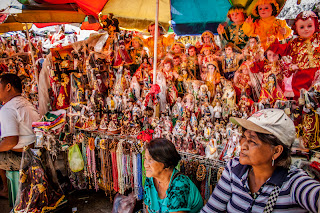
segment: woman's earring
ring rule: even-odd
[[[274,166],[274,157],[272,157],[272,166]]]

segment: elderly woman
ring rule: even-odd
[[[186,176],[179,173],[175,168],[180,160],[181,158],[174,146],[171,142],[166,139],[158,138],[150,141],[146,146],[145,159],[144,164],[147,178],[146,179],[144,188],[145,192],[144,201],[147,206],[148,213],[159,212],[172,212],[181,213],[186,212],[195,213],[200,211],[203,205],[203,201],[199,191],[191,180]]]
[[[290,167],[291,160],[290,153],[290,149],[295,137],[295,126],[289,117],[285,114],[283,110],[275,109],[267,109],[256,112],[248,120],[237,118],[229,118],[232,122],[245,128],[244,136],[240,142],[241,148],[240,157],[232,159],[228,164],[223,172],[222,176],[212,194],[208,202],[201,211],[202,213],[213,212],[314,212],[318,212],[319,206],[320,183],[311,178],[302,170],[294,167]]]

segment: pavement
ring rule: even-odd
[[[53,212],[56,213],[70,213],[74,212],[81,213],[111,213],[112,211],[112,204],[109,197],[106,197],[104,191],[100,190],[97,192],[93,191],[89,191],[85,190],[87,191],[76,191],[67,196],[68,198],[68,202],[64,205],[55,211]],[[8,213],[11,211],[12,207],[9,206],[9,201],[8,199],[0,198],[1,213]],[[77,211],[73,211],[73,209],[75,210]]]

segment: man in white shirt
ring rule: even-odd
[[[0,145],[0,175],[4,186],[0,192],[0,196],[4,197],[8,197],[7,179],[5,174],[6,170],[19,170],[23,151],[23,147],[27,146],[32,147],[36,138],[32,129],[32,123],[40,119],[40,116],[34,107],[28,100],[21,96],[22,90],[22,85],[21,80],[16,74],[4,74],[0,76],[0,102],[3,102],[4,104],[0,111],[1,138]]]

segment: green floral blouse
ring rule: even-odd
[[[160,199],[152,178],[146,178],[144,189],[145,193],[144,194],[144,201],[148,208],[149,213],[154,213],[159,212],[164,213],[173,212],[184,211],[192,213],[196,213],[200,211],[203,206],[203,201],[199,191],[195,185],[187,176],[183,175],[179,175],[172,181],[173,175],[179,171],[174,169],[170,182],[169,187],[166,192],[166,196],[164,199]]]

